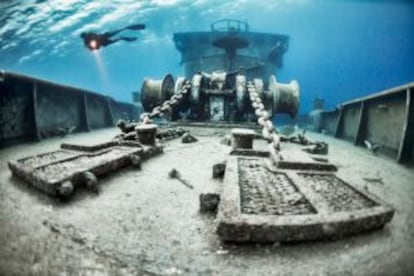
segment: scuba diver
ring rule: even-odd
[[[85,46],[91,50],[97,50],[101,47],[105,47],[116,42],[121,41],[127,41],[129,42],[134,41],[138,38],[134,37],[123,37],[123,36],[116,38],[112,37],[125,30],[135,30],[137,31],[145,29],[145,24],[134,24],[136,25],[131,25],[115,31],[107,32],[100,34],[92,32],[84,32],[80,35],[84,42]]]

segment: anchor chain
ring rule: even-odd
[[[247,86],[248,91],[252,107],[255,111],[255,114],[258,118],[257,122],[262,128],[262,135],[269,143],[269,149],[272,159],[277,162],[283,159],[280,153],[280,139],[279,135],[275,131],[275,127],[270,119],[270,115],[265,109],[265,107],[260,97],[251,81],[248,81]]]
[[[160,117],[164,115],[164,113],[170,110],[179,103],[188,92],[191,87],[191,82],[188,80],[184,80],[183,85],[178,93],[173,94],[171,98],[165,101],[159,105],[154,107],[150,113],[147,112],[140,115],[140,123],[142,124],[146,124],[150,123],[152,119],[159,116]]]

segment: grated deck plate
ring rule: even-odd
[[[76,179],[81,173],[88,172],[92,173],[96,176],[100,176],[111,172],[117,169],[131,164],[138,155],[142,159],[146,159],[162,152],[162,148],[158,146],[148,147],[132,143],[117,143],[109,142],[90,146],[66,144],[62,144],[62,149],[29,157],[14,161],[10,161],[8,165],[13,174],[17,177],[24,180],[30,184],[47,193],[54,196],[59,195],[59,189],[65,181],[70,181],[77,186]]]
[[[221,239],[225,241],[250,242],[266,242],[307,240],[335,238],[380,228],[392,219],[394,213],[394,209],[381,200],[365,192],[359,190],[336,176],[333,172],[276,168],[270,165],[268,158],[239,156],[230,156],[227,164],[218,214],[218,226],[217,231]]]

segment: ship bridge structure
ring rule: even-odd
[[[229,73],[243,71],[248,79],[261,78],[267,81],[271,75],[276,75],[276,70],[282,67],[282,58],[288,49],[289,41],[289,36],[285,35],[256,32],[251,32],[248,23],[237,20],[226,19],[215,22],[211,24],[211,30],[206,32],[195,32],[175,33],[173,38],[176,48],[181,54],[181,63],[183,67],[185,78],[191,78],[196,72],[209,72],[221,70]]]

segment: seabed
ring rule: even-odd
[[[393,160],[377,156],[361,147],[356,147],[350,143],[319,134],[307,133],[308,139],[326,141],[329,145],[328,161],[338,167],[337,176],[357,188],[384,200],[396,210],[393,219],[380,230],[360,234],[333,240],[287,243],[247,244],[223,243],[216,232],[218,221],[213,215],[199,213],[199,194],[204,193],[219,193],[224,181],[212,178],[212,166],[226,159],[231,148],[220,143],[225,134],[229,134],[231,129],[187,128],[199,141],[191,144],[182,144],[179,139],[164,142],[164,153],[143,162],[141,170],[126,168],[99,180],[100,195],[95,195],[85,190],[77,191],[69,202],[60,202],[13,177],[7,166],[8,161],[58,149],[61,143],[95,144],[111,140],[120,131],[112,128],[20,145],[0,150],[0,275],[55,275],[59,274],[102,275],[310,275],[410,275],[414,269],[414,250],[412,246],[414,235],[414,169],[397,163]],[[195,188],[191,189],[176,179],[169,178],[168,174],[173,168],[177,169],[183,178]],[[282,143],[282,151],[286,155],[298,145]],[[254,140],[254,147],[265,149],[265,140]]]

